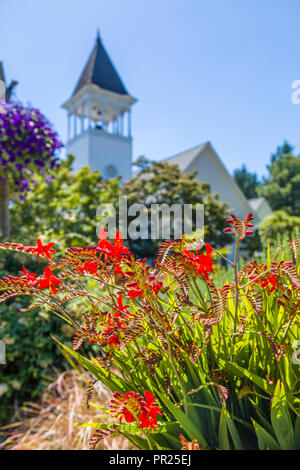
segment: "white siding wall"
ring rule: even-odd
[[[251,210],[247,201],[246,198],[237,191],[231,176],[227,172],[215,157],[208,150],[204,150],[188,167],[186,171],[190,172],[196,169],[197,171],[197,179],[201,182],[205,182],[209,183],[212,193],[218,193],[221,201],[227,203],[230,211],[235,213],[239,217],[243,217]]]
[[[74,163],[73,162],[74,171],[78,171],[81,167],[89,165],[89,138],[87,133],[83,133],[69,141],[67,145],[67,153],[75,156]]]
[[[75,155],[74,168],[75,171],[83,166],[88,165],[93,169],[99,171],[106,178],[106,170],[107,166],[112,165],[116,168],[117,172],[116,176],[120,174],[125,181],[131,177],[132,165],[131,166],[132,144],[132,139],[109,133],[99,129],[89,129],[74,138],[68,143],[67,152]]]

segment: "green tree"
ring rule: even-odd
[[[199,182],[196,178],[196,171],[191,174],[185,173],[181,173],[177,165],[170,165],[166,162],[152,162],[152,164],[141,165],[141,171],[130,179],[124,186],[122,192],[128,199],[128,206],[135,203],[144,204],[147,208],[149,214],[150,212],[151,204],[161,204],[165,203],[169,205],[179,204],[182,208],[184,204],[191,204],[194,210],[196,205],[200,203],[204,204],[205,226],[205,239],[216,247],[220,247],[230,243],[230,239],[223,231],[225,219],[229,209],[225,203],[219,201],[218,195],[210,193],[210,189],[208,184]],[[128,244],[137,257],[146,257],[150,258],[155,256],[160,245],[163,240],[140,239],[134,240],[129,239]],[[149,224],[148,228],[150,231],[150,216],[148,216]]]
[[[61,249],[66,246],[70,246],[71,241],[73,246],[82,246],[97,242],[96,228],[99,221],[96,217],[96,209],[100,204],[110,202],[117,205],[119,193],[119,179],[103,180],[99,172],[91,170],[87,167],[83,167],[76,173],[72,173],[73,156],[68,156],[66,160],[61,162],[60,167],[54,171],[54,178],[50,183],[46,183],[42,177],[37,177],[37,185],[28,195],[25,201],[21,204],[16,200],[11,209],[11,223],[12,227],[11,240],[25,244],[33,244],[39,236],[43,236],[47,241],[55,241],[55,249]]]
[[[271,156],[271,162],[268,168],[269,174],[267,178],[265,178],[263,183],[259,188],[259,195],[266,197],[273,210],[285,210],[289,215],[300,216],[300,155],[297,156],[293,155],[293,149],[289,144],[285,143],[283,146],[278,148],[275,154]]]
[[[255,198],[258,197],[258,190],[260,183],[257,174],[249,172],[244,164],[240,169],[236,169],[233,176],[235,181],[245,195],[247,199]]]

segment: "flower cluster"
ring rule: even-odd
[[[153,429],[158,425],[157,420],[157,415],[162,416],[161,409],[156,405],[156,400],[150,391],[146,390],[144,393],[144,397],[135,392],[130,391],[123,395],[118,392],[114,392],[110,405],[110,411],[113,416],[119,419],[120,423],[124,420],[128,423],[136,422],[139,427],[143,429]]]
[[[128,248],[123,245],[123,237],[121,232],[117,230],[114,240],[114,245],[108,240],[108,236],[105,228],[101,228],[99,235],[99,240],[96,250],[104,255],[106,260],[110,258],[120,261],[123,255],[129,254]]]
[[[34,171],[38,172],[45,177],[45,181],[48,182],[51,180],[50,172],[58,165],[58,160],[56,156],[57,150],[62,147],[62,143],[58,140],[57,135],[51,128],[51,126],[42,113],[36,109],[24,107],[18,104],[10,103],[0,103],[0,177],[6,177],[8,170],[12,178],[12,181],[22,200],[30,189],[30,186],[37,184],[33,177]]]
[[[32,288],[36,287],[40,290],[49,289],[50,293],[55,294],[58,292],[55,286],[62,285],[61,280],[55,276],[51,268],[47,265],[42,276],[37,277],[36,273],[29,273],[24,265],[21,272],[23,276],[20,277],[10,276],[8,278],[11,282],[16,283],[20,283],[24,287]],[[40,239],[38,239],[36,246],[24,246],[20,244],[11,244],[7,243],[1,244],[1,247],[9,246],[26,253],[35,254],[38,259],[41,256],[50,260],[52,259],[52,253],[55,253],[55,250],[51,248],[54,244],[53,242],[43,245]]]
[[[175,241],[167,240],[163,244],[153,267],[144,260],[137,260],[124,244],[121,232],[117,232],[113,240],[109,240],[106,230],[102,228],[97,245],[85,247],[69,247],[58,262],[52,261],[53,243],[43,244],[39,238],[35,247],[11,243],[0,243],[0,249],[9,249],[33,255],[47,260],[48,265],[40,276],[27,270],[24,265],[20,276],[0,279],[0,303],[17,295],[32,295],[37,298],[31,309],[46,305],[74,327],[73,348],[60,344],[67,354],[76,359],[114,392],[109,408],[102,407],[114,423],[97,423],[97,430],[92,437],[93,446],[110,433],[130,433],[130,439],[139,447],[153,449],[174,444],[177,450],[180,445],[184,449],[232,448],[235,435],[252,427],[252,420],[243,429],[234,424],[232,405],[243,398],[249,416],[256,416],[254,400],[246,402],[250,385],[252,394],[256,393],[256,382],[250,378],[259,376],[265,395],[259,391],[256,400],[274,397],[276,384],[282,386],[286,376],[290,378],[281,392],[293,397],[299,380],[296,367],[287,357],[291,342],[297,337],[299,326],[299,293],[300,285],[299,268],[296,263],[298,242],[294,242],[293,259],[272,260],[259,264],[254,260],[238,269],[237,261],[226,260],[234,267],[234,278],[220,286],[213,255],[227,259],[207,242],[201,250],[193,251],[185,238]],[[236,243],[236,253],[241,240],[251,234],[252,215],[248,214],[242,221],[232,215],[228,222]],[[246,447],[251,440],[251,448],[257,448],[254,427],[245,438]],[[221,418],[232,439],[219,439]],[[82,311],[80,316],[72,317],[72,306],[76,301]],[[89,359],[77,351],[84,345],[88,349]],[[272,377],[272,383],[264,380],[266,376]],[[277,366],[280,361],[285,362],[283,368]],[[199,413],[194,405],[201,403]],[[159,406],[154,396],[156,392],[159,400]],[[291,406],[298,407],[298,402],[294,401]]]
[[[184,255],[188,260],[191,266],[195,269],[196,275],[203,275],[206,280],[210,279],[209,278],[209,273],[214,273],[213,266],[214,263],[212,259],[212,248],[210,244],[206,243],[205,247],[206,251],[206,254],[199,254],[199,248],[195,254],[190,252],[187,246],[184,251]]]

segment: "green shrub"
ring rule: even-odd
[[[283,241],[294,238],[299,235],[300,231],[300,217],[290,215],[282,210],[278,210],[280,211],[276,211],[271,215],[267,216],[264,220],[260,225],[259,230],[259,234],[262,240],[262,243],[266,245],[268,243],[273,246],[280,244],[282,240]]]

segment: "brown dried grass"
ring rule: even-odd
[[[87,410],[86,401],[86,386],[92,378],[86,373],[80,374],[76,371],[64,371],[57,380],[49,385],[43,396],[40,404],[30,402],[26,403],[22,409],[24,419],[11,425],[5,427],[8,437],[1,447],[10,450],[88,450],[90,436],[94,429],[85,427],[74,426],[73,423],[80,422],[96,422],[103,421],[103,417],[99,417],[101,410],[91,407]],[[98,445],[96,449],[110,450],[114,449],[127,450],[133,446],[121,435],[113,438],[108,437]],[[102,383],[97,382],[94,387],[92,401],[100,405],[107,406],[112,394]]]

